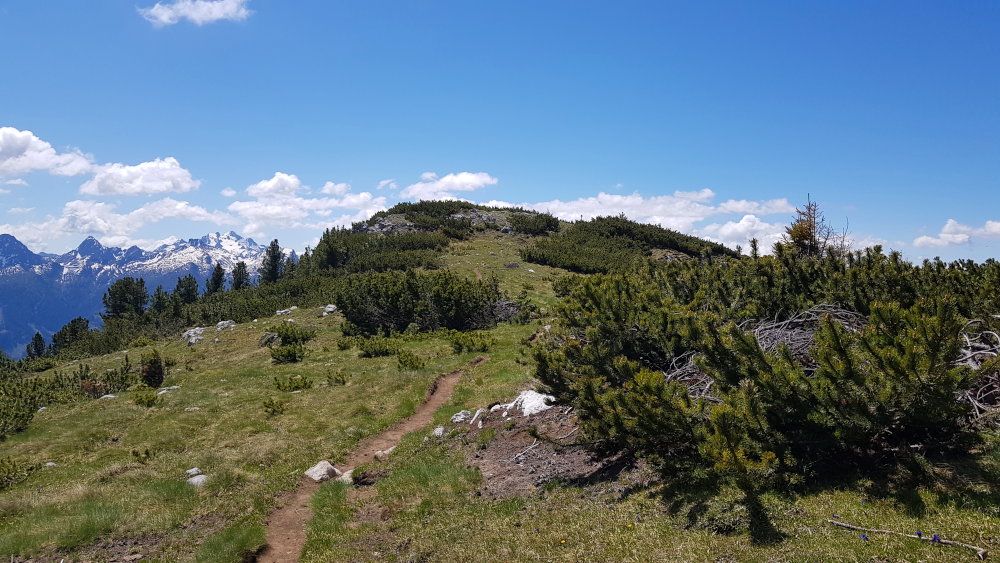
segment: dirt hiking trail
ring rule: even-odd
[[[261,563],[282,563],[298,561],[306,540],[306,526],[312,516],[310,501],[321,484],[303,476],[296,488],[285,493],[278,498],[278,508],[269,516],[266,533],[267,544],[256,560]],[[423,403],[418,406],[414,414],[374,436],[361,440],[356,448],[338,468],[345,473],[360,465],[374,460],[376,452],[387,450],[397,445],[404,435],[422,428],[431,423],[434,413],[450,399],[464,371],[458,370],[439,376],[431,386]],[[487,357],[477,357],[468,366],[475,366],[487,361]]]

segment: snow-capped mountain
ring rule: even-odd
[[[219,263],[229,274],[238,262],[245,261],[251,273],[256,271],[263,259],[267,247],[232,232],[212,233],[198,239],[179,240],[148,251],[135,246],[126,249],[104,246],[93,237],[88,237],[77,248],[59,256],[34,253],[14,237],[7,234],[0,235],[0,349],[18,357],[36,330],[47,337],[78,315],[91,319],[92,325],[100,324],[99,314],[103,309],[101,298],[108,287],[115,281],[124,277],[142,277],[151,292],[159,285],[172,292],[179,278],[192,273],[201,285]],[[295,256],[293,251],[286,251],[287,255]]]

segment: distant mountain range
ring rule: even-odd
[[[102,296],[113,282],[124,277],[143,278],[150,293],[160,284],[169,291],[173,290],[179,277],[191,274],[197,278],[201,287],[217,263],[221,264],[228,274],[239,261],[245,261],[254,275],[265,255],[266,247],[232,232],[223,234],[213,233],[200,238],[166,244],[150,251],[134,246],[126,249],[104,246],[93,237],[88,237],[75,249],[61,255],[35,253],[10,234],[0,234],[0,349],[15,357],[23,356],[24,348],[36,331],[48,338],[68,321],[79,316],[91,319],[92,326],[100,324],[99,312],[103,311]]]

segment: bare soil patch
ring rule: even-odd
[[[502,409],[481,414],[469,427],[469,432],[464,435],[468,450],[467,463],[479,469],[483,479],[477,494],[491,498],[505,498],[533,494],[547,482],[555,480],[584,485],[596,480],[609,480],[629,466],[619,457],[601,458],[579,443],[579,422],[568,406],[554,406],[544,411],[528,416],[517,413],[505,418]]]

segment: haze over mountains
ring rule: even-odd
[[[60,255],[35,253],[10,234],[0,234],[0,329],[0,349],[15,357],[23,356],[24,348],[36,331],[48,338],[68,321],[79,316],[90,319],[92,326],[99,324],[103,293],[114,281],[128,276],[143,278],[150,292],[160,285],[172,292],[178,278],[192,273],[202,285],[216,264],[221,264],[228,274],[239,261],[246,262],[250,271],[255,274],[267,247],[231,231],[227,233],[212,233],[197,239],[182,240],[147,251],[135,246],[126,249],[104,246],[93,237],[88,237],[75,249]]]

